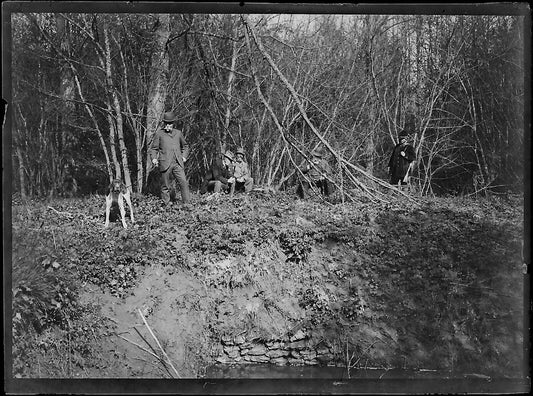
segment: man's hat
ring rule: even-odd
[[[166,123],[172,123],[177,120],[175,119],[177,118],[173,111],[169,111],[171,112],[165,112],[163,116],[163,122]]]
[[[398,134],[399,139],[406,138],[410,135],[409,134],[405,129],[401,131],[399,135]]]
[[[225,157],[231,160],[232,162],[234,159],[234,154],[229,150],[228,150],[224,153],[224,157]]]
[[[240,154],[244,156],[245,154],[244,149],[241,147],[239,147],[236,151],[236,155]]]
[[[322,158],[324,154],[322,149],[321,148],[317,148],[311,152],[311,155],[315,157]]]

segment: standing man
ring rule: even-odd
[[[153,165],[158,166],[162,177],[161,198],[165,206],[170,204],[170,179],[171,173],[177,181],[180,187],[183,204],[187,204],[190,200],[190,192],[184,169],[184,164],[189,153],[189,147],[184,138],[181,130],[172,127],[177,118],[173,112],[165,112],[163,118],[164,127],[155,132],[150,148],[150,157]]]
[[[251,191],[253,187],[253,179],[250,172],[249,167],[244,157],[245,153],[243,148],[239,147],[236,151],[236,161],[234,165],[234,174],[232,179],[230,179],[229,183],[232,184],[231,189],[232,194],[234,190],[239,191],[243,190],[247,193]]]
[[[331,167],[324,157],[324,153],[322,149],[316,149],[311,154],[311,161],[300,170],[307,176],[308,180],[303,180],[298,187],[297,193],[301,199],[305,199],[308,195],[309,188],[313,187],[317,187],[322,195],[327,197],[330,193],[329,183],[327,178],[331,173]]]
[[[390,184],[397,185],[407,185],[409,176],[410,166],[416,158],[414,147],[408,143],[408,135],[407,131],[403,130],[399,135],[399,143],[394,147],[388,164],[388,168],[390,179]]]

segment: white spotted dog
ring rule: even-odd
[[[127,228],[125,217],[124,199],[129,206],[130,212],[131,222],[134,223],[134,219],[133,210],[130,193],[129,189],[126,186],[120,179],[114,179],[109,187],[109,192],[106,197],[106,214],[105,227],[107,228],[109,225],[109,218],[112,205],[118,205],[120,212],[121,219],[123,227]]]

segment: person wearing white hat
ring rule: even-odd
[[[231,192],[236,191],[243,191],[248,193],[252,190],[253,186],[253,181],[248,164],[245,160],[245,153],[243,148],[239,147],[236,151],[236,158],[233,178],[228,182],[232,185]]]
[[[187,159],[189,152],[189,146],[186,141],[181,130],[174,128],[174,123],[177,118],[173,112],[165,112],[163,118],[164,125],[162,129],[157,130],[150,145],[149,155],[153,166],[158,166],[160,172],[162,177],[161,198],[165,206],[170,204],[170,177],[171,175],[177,180],[180,187],[183,204],[187,204],[190,200],[190,192],[184,169],[184,164]]]

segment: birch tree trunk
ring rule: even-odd
[[[131,191],[132,189],[131,177],[129,169],[129,165],[127,155],[127,151],[124,140],[123,127],[123,120],[122,111],[116,87],[114,86],[111,64],[111,56],[109,34],[107,23],[104,20],[104,25],[103,29],[104,33],[105,48],[106,74],[107,84],[111,94],[112,104],[116,117],[116,131],[122,163],[124,182],[127,188]]]
[[[108,109],[107,117],[109,128],[110,144],[110,148],[111,156],[115,170],[115,172],[110,174],[110,179],[117,178],[122,178],[122,173],[119,161],[117,156],[116,145],[116,127],[115,122],[112,115],[112,109],[110,103],[107,103],[107,111]]]
[[[80,74],[74,65],[69,53],[70,49],[70,45],[63,44],[62,41],[60,49],[56,48],[55,43],[46,30],[42,28],[34,16],[29,16],[30,20],[38,27],[40,31],[50,44],[61,57],[64,65],[70,69],[69,77],[72,81],[79,97],[91,119],[93,123],[95,131],[96,131],[104,154],[109,181],[113,180],[113,172],[108,150],[105,140],[94,113],[91,107],[88,103],[83,92],[80,80]],[[60,13],[56,18],[56,22],[64,29],[64,24],[73,22]],[[68,95],[65,95],[66,88],[69,84],[62,84],[62,97],[66,102],[66,106],[73,108],[72,101],[68,100]],[[100,61],[101,70],[105,70],[105,63],[101,55],[103,51],[97,51],[99,63]],[[98,42],[94,36],[86,32],[87,35],[99,49],[100,48]],[[63,128],[63,134],[67,129]],[[113,135],[111,141],[114,143]],[[73,99],[76,95],[72,94]]]
[[[110,160],[109,155],[105,141],[95,116],[91,108],[87,103],[84,96],[78,76],[74,67],[72,64],[70,64],[73,74],[79,96],[81,100],[84,104],[84,106],[92,121],[95,129],[97,133],[105,158],[106,162],[106,168],[108,172],[108,176],[110,183],[113,178],[113,174]]]
[[[220,153],[225,152],[226,144],[226,135],[230,125],[232,109],[231,111],[231,99],[232,95],[233,83],[235,76],[234,69],[235,71],[238,50],[237,45],[237,41],[235,40],[232,45],[232,49],[231,68],[228,75],[227,92],[226,91],[227,100],[227,104],[225,116],[224,121],[224,127],[222,132],[221,141]]]
[[[154,47],[151,60],[151,75],[149,93],[147,101],[147,113],[146,142],[149,147],[156,132],[165,109],[165,103],[167,95],[167,89],[169,70],[169,57],[167,49],[167,45],[170,35],[170,14],[157,14],[158,22],[157,29],[155,33]],[[145,184],[148,178],[148,175],[152,167],[149,157],[147,156],[146,160],[145,177]]]
[[[144,140],[142,130],[142,126],[138,115],[133,114],[130,100],[128,78],[128,72],[123,52],[120,43],[115,40],[118,47],[123,71],[122,75],[123,93],[124,101],[126,110],[129,115],[126,119],[129,123],[129,125],[133,132],[135,141],[136,167],[137,170],[136,175],[136,192],[141,194],[144,178],[144,167],[142,149]]]

